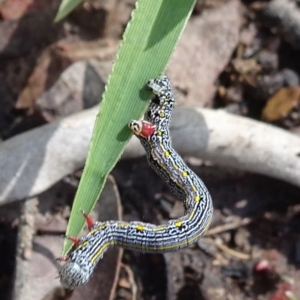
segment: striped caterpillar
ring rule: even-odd
[[[62,267],[59,273],[60,281],[65,288],[71,289],[84,284],[88,281],[97,263],[108,249],[116,246],[144,252],[164,252],[175,251],[193,244],[205,233],[210,224],[213,211],[211,196],[204,184],[197,176],[185,163],[172,147],[169,132],[169,125],[172,111],[174,107],[174,99],[170,82],[166,76],[152,80],[147,83],[155,95],[150,104],[144,120],[133,120],[129,123],[129,127],[138,138],[145,149],[149,164],[166,182],[172,191],[183,200],[185,215],[180,218],[168,221],[165,225],[155,225],[136,221],[130,222],[117,221],[95,222],[83,212],[89,231],[87,235],[80,238],[68,237],[74,244],[73,250],[65,257],[58,258],[66,262]]]

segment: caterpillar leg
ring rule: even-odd
[[[77,246],[79,244],[80,240],[80,238],[73,236],[65,236],[65,239],[67,239],[71,241],[74,245],[75,246]]]
[[[56,258],[55,257],[54,261],[67,262],[69,260],[69,256],[64,256]]]
[[[89,230],[90,232],[91,230],[95,224],[95,221],[87,214],[83,211],[81,211],[86,221],[87,226]],[[67,235],[63,238],[70,240],[76,248],[79,244],[80,242],[80,238],[73,236],[69,236]],[[69,258],[68,254],[67,256],[60,257],[55,259],[55,260],[63,262],[67,262]]]
[[[88,215],[85,211],[82,210],[81,213],[82,213],[84,217],[89,231],[91,231],[91,230],[95,224],[95,222],[92,218],[92,217]]]

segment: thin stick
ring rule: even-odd
[[[244,218],[231,223],[217,226],[208,230],[205,236],[209,236],[218,234],[226,231],[234,229],[250,224],[252,221],[252,219],[248,218]]]

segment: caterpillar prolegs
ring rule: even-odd
[[[169,125],[172,111],[174,107],[174,97],[168,77],[162,76],[161,78],[150,80],[148,85],[155,95],[150,104],[144,120],[130,122],[129,127],[138,138],[145,149],[149,164],[167,183],[172,191],[183,200],[185,215],[180,218],[168,221],[165,225],[156,225],[135,221],[129,223],[120,221],[93,222],[89,216],[84,214],[90,231],[87,235],[80,238],[68,237],[74,244],[73,250],[64,258],[59,259],[66,262],[60,270],[59,275],[62,285],[69,289],[85,284],[89,279],[97,263],[108,249],[117,246],[144,252],[164,252],[175,251],[193,244],[205,233],[210,224],[213,211],[211,196],[204,184],[192,170],[185,164],[183,160],[172,147],[169,132]]]

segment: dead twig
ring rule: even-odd
[[[269,125],[242,117],[232,115],[223,111],[217,111],[206,109],[177,107],[174,112],[171,127],[171,134],[174,148],[183,156],[191,156],[209,160],[215,163],[261,174],[280,179],[300,187],[300,139],[295,135]],[[23,199],[42,192],[67,175],[82,167],[85,161],[93,127],[98,108],[94,108],[24,133],[4,142],[0,146],[0,204]],[[122,158],[132,158],[145,155],[144,150],[136,138],[132,138],[126,149]]]
[[[227,224],[220,225],[213,228],[209,229],[205,235],[208,236],[214,235],[227,231],[234,229],[250,224],[252,221],[252,219],[248,218],[244,218],[231,223]]]
[[[216,245],[219,249],[226,253],[239,259],[248,260],[252,259],[250,258],[252,257],[248,254],[242,253],[228,247],[229,246],[224,245],[221,239],[220,238],[214,239],[216,240],[209,238],[203,238],[202,241]]]
[[[136,300],[137,298],[137,285],[134,279],[134,275],[133,272],[130,267],[122,263],[121,266],[126,272],[127,273],[130,285],[132,294],[132,300]]]

